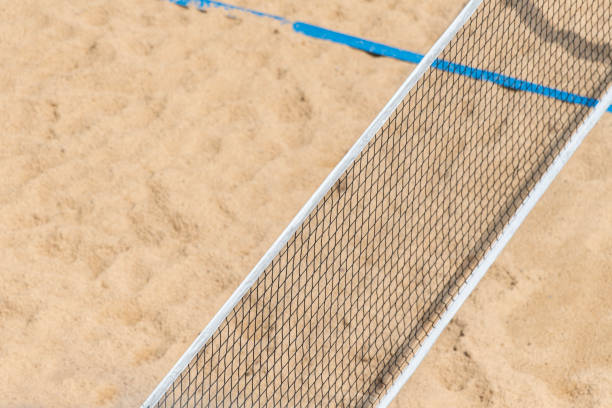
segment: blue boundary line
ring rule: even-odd
[[[229,11],[234,10],[243,12],[251,14],[259,17],[263,17],[272,19],[278,21],[282,23],[290,23],[290,21],[280,16],[267,13],[243,7],[221,2],[217,1],[209,0],[168,0],[171,2],[180,6],[187,7],[192,4],[196,7],[201,9],[214,7],[217,8],[222,8]]]
[[[283,17],[221,2],[210,0],[169,0],[170,2],[186,7],[192,4],[196,7],[201,9],[213,7],[239,11],[262,17],[269,18],[284,24],[291,23],[294,31],[313,38],[325,40],[344,45],[376,55],[388,57],[407,62],[417,64],[424,58],[421,54],[364,39],[299,21],[293,22]],[[443,71],[497,84],[510,89],[537,94],[565,102],[593,107],[598,103],[597,99],[587,97],[508,76],[494,72],[471,67],[439,59],[433,62],[432,67]],[[612,114],[612,104],[606,110]]]
[[[306,23],[300,22],[295,22],[292,26],[294,31],[314,38],[326,40],[336,43],[342,44],[347,46],[374,54],[393,58],[411,63],[418,64],[424,56],[420,54],[374,42],[360,38],[334,31]]]

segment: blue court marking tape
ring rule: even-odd
[[[408,62],[418,64],[424,56],[420,54],[374,42],[327,29],[302,22],[295,22],[292,26],[294,31],[314,38],[326,40],[344,45],[378,55],[389,57]]]
[[[424,55],[364,39],[303,22],[293,22],[283,17],[221,2],[210,0],[169,0],[170,2],[186,7],[190,4],[202,9],[212,7],[238,11],[275,20],[284,24],[291,23],[294,31],[313,38],[325,40],[344,45],[377,55],[417,64],[422,60]],[[565,102],[593,107],[598,103],[596,99],[579,95],[497,73],[450,62],[444,60],[436,59],[432,64],[433,68],[479,80],[491,82],[513,90],[528,92],[541,95]],[[606,110],[612,114],[612,104]]]
[[[593,107],[599,102],[595,98],[590,98],[508,76],[494,72],[479,69],[438,59],[431,65],[436,69],[469,77],[475,79],[491,82],[514,90],[530,92],[566,102]],[[297,32],[312,37],[342,44],[371,53],[413,63],[419,63],[424,55],[382,44],[301,22],[294,22],[293,29]],[[612,104],[607,110],[612,113]]]
[[[229,11],[234,10],[243,12],[251,14],[259,17],[263,17],[272,19],[278,21],[282,23],[289,23],[291,22],[283,17],[243,7],[217,1],[209,0],[168,0],[171,2],[184,7],[187,7],[191,4],[200,9],[213,7],[218,8],[222,8]]]
[[[482,70],[459,64],[437,59],[433,62],[432,66],[440,70],[465,76],[475,79],[494,83],[510,89],[538,94],[562,101],[592,107],[596,106],[598,102],[596,99],[582,96],[575,94],[518,79],[494,72],[490,71]],[[608,108],[612,113],[612,105]]]

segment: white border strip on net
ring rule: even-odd
[[[582,124],[572,136],[566,145],[556,157],[546,172],[534,187],[505,227],[500,235],[459,290],[457,294],[447,309],[436,323],[411,360],[378,404],[378,408],[387,408],[399,391],[416,369],[444,329],[473,290],[517,230],[528,214],[575,151],[596,123],[606,111],[612,102],[612,86]]]
[[[255,282],[305,219],[344,172],[352,163],[416,83],[473,13],[483,0],[471,0],[425,56],[379,114],[302,208],[283,232],[205,328],[142,405],[142,408],[149,408],[156,404],[189,363],[217,329],[225,318]]]

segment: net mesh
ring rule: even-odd
[[[413,356],[433,326],[525,198],[592,108],[522,91],[430,67],[363,150],[314,209],[155,406],[162,407],[242,406],[246,407],[299,406],[367,407],[375,405]],[[612,0],[485,0],[443,51],[437,60],[470,66],[597,99],[612,81]]]

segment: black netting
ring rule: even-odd
[[[217,330],[157,403],[156,407],[242,406],[246,407],[301,406],[365,407],[375,405],[413,356],[432,327],[525,198],[592,108],[430,67],[366,147],[316,207]],[[474,67],[596,99],[612,84],[612,0],[485,0],[441,54],[439,60]]]

